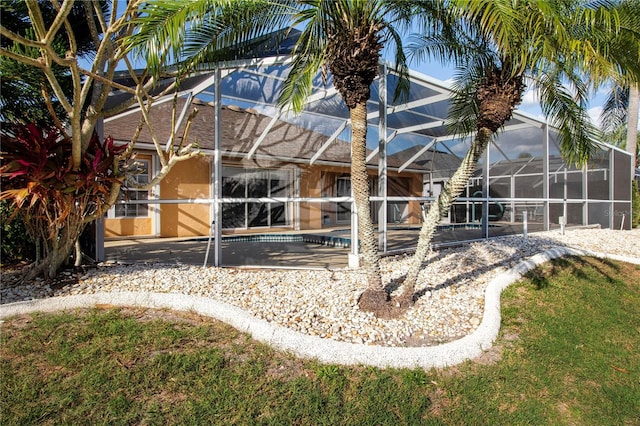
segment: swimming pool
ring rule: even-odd
[[[335,230],[327,232],[329,234],[259,234],[245,235],[223,236],[221,242],[255,242],[259,243],[270,242],[297,242],[317,244],[325,246],[343,248],[351,248],[351,243],[350,230]],[[474,230],[482,229],[482,224],[477,224],[462,223],[458,224],[454,224],[438,225],[437,231]],[[388,231],[413,231],[419,233],[420,227],[407,227],[394,227]],[[489,224],[489,228],[498,226]],[[341,236],[335,234],[350,235],[348,236]]]

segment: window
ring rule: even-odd
[[[340,176],[336,179],[336,197],[351,197],[351,181],[349,175],[344,175]],[[337,222],[346,222],[350,221],[351,209],[351,202],[338,202],[337,207],[336,218]]]
[[[275,198],[292,197],[292,187],[291,172],[287,170],[249,169],[234,167],[223,167],[222,194],[223,198]],[[280,202],[276,203],[250,202],[224,203],[222,207],[222,228],[250,228],[261,227],[290,226],[290,203]]]
[[[148,217],[149,215],[149,208],[148,204],[139,204],[125,203],[128,201],[145,201],[149,199],[149,190],[140,190],[133,188],[123,188],[120,192],[118,199],[118,203],[124,201],[124,204],[116,204],[113,210],[114,217],[121,218]],[[137,160],[140,165],[140,173],[133,176],[129,179],[139,185],[143,185],[149,182],[150,174],[150,164],[149,160]]]

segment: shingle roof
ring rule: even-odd
[[[265,139],[256,151],[256,155],[266,155],[279,158],[310,159],[329,137],[279,120],[270,130]],[[258,113],[250,109],[242,109],[232,106],[223,106],[222,110],[221,125],[222,137],[221,141],[223,152],[247,154],[273,118]],[[198,112],[193,121],[187,139],[187,143],[195,142],[203,149],[214,149],[214,107],[208,103],[194,102],[189,109],[189,113],[196,107]],[[172,125],[172,101],[152,106],[150,115],[156,135],[163,144],[169,139]],[[128,141],[133,134],[140,118],[139,112],[117,118],[105,123],[105,136],[110,135],[119,141]],[[330,161],[348,162],[350,157],[350,145],[336,140],[320,159]],[[138,143],[153,143],[152,138],[146,126],[139,136]],[[185,123],[179,127],[176,137],[181,138],[183,134]],[[178,113],[182,108],[186,100],[178,99]]]
[[[269,131],[266,137],[254,153],[258,156],[265,156],[277,158],[281,160],[310,160],[329,138],[326,135],[280,120]],[[223,154],[247,154],[273,118],[251,109],[242,109],[231,105],[222,107],[221,125]],[[201,149],[214,149],[213,137],[214,109],[212,104],[196,100],[189,108],[189,113],[196,107],[198,112],[192,123],[186,143],[197,142]],[[140,119],[140,113],[131,113],[106,122],[104,128],[105,136],[111,136],[117,141],[129,141]],[[152,106],[150,113],[155,132],[163,146],[169,138],[172,124],[172,101]],[[337,138],[321,155],[316,161],[350,164],[350,144]],[[406,161],[405,156],[388,156],[388,167],[398,167]],[[138,143],[152,143],[151,135],[145,125],[138,139]],[[177,104],[178,116],[185,103],[185,99],[180,98]],[[179,127],[176,137],[181,138],[185,123]],[[375,166],[378,157],[369,163]]]

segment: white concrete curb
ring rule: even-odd
[[[561,247],[557,247],[526,259],[510,270],[497,276],[488,284],[485,295],[484,315],[481,324],[474,332],[458,340],[435,346],[423,347],[386,347],[355,344],[309,336],[256,318],[234,306],[206,298],[180,294],[135,292],[103,293],[58,297],[0,305],[0,319],[38,311],[43,312],[89,307],[100,304],[168,309],[193,312],[220,320],[243,332],[251,334],[253,338],[281,350],[288,351],[302,358],[316,359],[321,362],[348,365],[366,365],[379,367],[416,368],[425,368],[451,366],[476,357],[491,347],[499,332],[501,319],[500,312],[500,293],[528,271],[540,264],[565,255],[591,256],[616,260],[640,265],[640,259]]]

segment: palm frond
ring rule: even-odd
[[[261,54],[257,51],[276,48],[288,33],[288,25],[294,12],[288,1],[244,1],[235,4],[230,8],[222,8],[214,15],[210,15],[197,26],[193,27],[187,35],[181,55],[185,59],[180,62],[188,70],[207,63],[214,64],[224,61],[240,59]]]
[[[629,87],[623,87],[617,84],[613,84],[607,95],[600,118],[602,125],[603,131],[608,133],[613,132],[617,129],[625,126],[627,121],[627,110],[629,103]]]
[[[292,26],[306,25],[300,35],[292,53],[293,61],[290,67],[290,71],[282,86],[277,103],[280,108],[290,107],[294,112],[299,113],[304,107],[306,99],[310,96],[313,90],[313,80],[323,65],[326,46],[326,17],[323,12],[324,2],[317,0],[309,0],[301,2],[305,5],[294,17]]]
[[[535,81],[534,86],[538,93],[542,110],[553,126],[557,127],[559,133],[561,154],[570,162],[579,165],[585,164],[596,149],[595,141],[599,138],[600,134],[596,127],[591,122],[582,99],[575,101],[574,96],[563,83],[560,77],[563,74],[556,69],[552,69],[542,73]]]
[[[132,24],[136,26],[136,30],[134,34],[123,41],[124,50],[133,52],[136,57],[143,59],[152,75],[158,75],[166,62],[172,59],[175,60],[180,57],[180,50],[189,29],[205,16],[211,7],[220,6],[219,2],[225,3],[229,1],[203,0],[150,0],[144,3],[138,11],[138,17],[132,20]]]
[[[518,51],[519,46],[513,42],[518,39],[513,37],[522,32],[521,21],[521,16],[511,0],[476,0],[470,2],[466,0],[452,0],[455,12],[462,18],[466,19],[474,27],[484,34],[487,39],[491,39],[500,50],[505,51]]]
[[[150,0],[142,4],[138,12],[139,16],[132,21],[136,26],[136,32],[126,40],[124,45],[126,49],[133,52],[144,59],[151,74],[156,76],[167,63],[180,62],[187,70],[201,62],[229,59],[246,48],[255,38],[284,27],[291,17],[293,0]]]
[[[300,113],[304,108],[306,101],[313,91],[313,81],[318,72],[321,68],[324,61],[323,56],[321,51],[315,51],[314,54],[299,55],[295,57],[291,65],[289,73],[282,86],[278,99],[277,104],[279,108],[290,108],[296,113]]]
[[[391,26],[387,26],[387,33],[393,41],[394,54],[394,71],[397,72],[399,78],[393,96],[393,103],[402,103],[407,101],[410,90],[410,79],[407,59],[402,48],[402,36]]]
[[[482,75],[482,68],[470,66],[457,67],[452,85],[453,94],[450,100],[450,105],[446,122],[445,123],[447,127],[453,134],[462,136],[467,135],[475,130],[479,114],[479,103],[477,95],[477,87]]]

